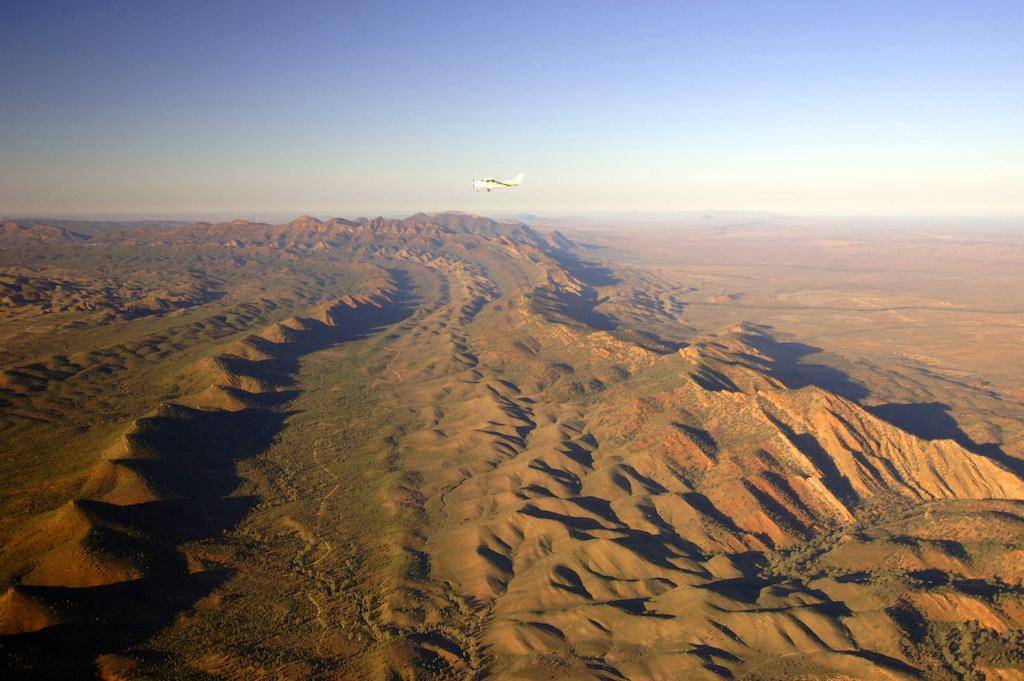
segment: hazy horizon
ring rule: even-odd
[[[362,0],[13,1],[0,3],[0,648],[0,678],[237,679],[649,680],[1024,679],[1024,1],[748,0],[433,2]]]
[[[1024,67],[1018,50],[1024,11],[1019,3],[869,2],[851,4],[659,3],[639,7],[608,3],[430,4],[302,3],[287,10],[263,3],[151,4],[6,3],[0,11],[0,35],[7,46],[0,107],[0,215],[176,217],[317,214],[393,214],[454,209],[478,213],[616,214],[631,211],[754,210],[791,214],[1021,216],[1024,204]],[[474,194],[469,185],[474,178],[511,176],[525,171],[526,183],[515,191]]]
[[[366,218],[404,219],[421,213],[465,213],[497,220],[508,220],[555,229],[628,229],[639,232],[734,226],[738,223],[772,228],[833,229],[898,232],[909,230],[942,231],[959,234],[1015,232],[1021,229],[1024,214],[997,215],[941,213],[832,213],[714,210],[662,211],[506,211],[474,212],[452,208],[438,211],[411,210],[380,211],[370,210],[351,210],[314,212],[297,210],[257,213],[242,211],[218,213],[201,212],[176,214],[143,213],[113,214],[0,214],[0,221],[49,222],[172,223],[176,224],[221,223],[239,219],[260,223],[284,224],[306,215],[325,221],[335,218],[354,220]]]

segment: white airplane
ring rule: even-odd
[[[473,181],[473,186],[474,190],[479,191],[485,190],[489,192],[495,188],[517,187],[521,184],[524,178],[524,173],[520,173],[511,180],[504,181],[488,178]]]

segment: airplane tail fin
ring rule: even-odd
[[[521,184],[525,176],[525,174],[521,172],[508,182],[508,184],[517,185]]]

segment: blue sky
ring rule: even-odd
[[[6,0],[0,7],[0,214],[95,215],[177,215],[355,214],[450,209],[490,212],[583,213],[719,209],[888,214],[1024,214],[1024,2],[747,2],[733,1],[651,2],[61,2]],[[515,192],[475,195],[469,188],[474,177],[512,175],[527,172],[526,184]]]

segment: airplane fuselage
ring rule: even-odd
[[[490,191],[495,188],[501,188],[506,186],[489,179],[482,180],[473,180],[473,187],[475,191]]]

